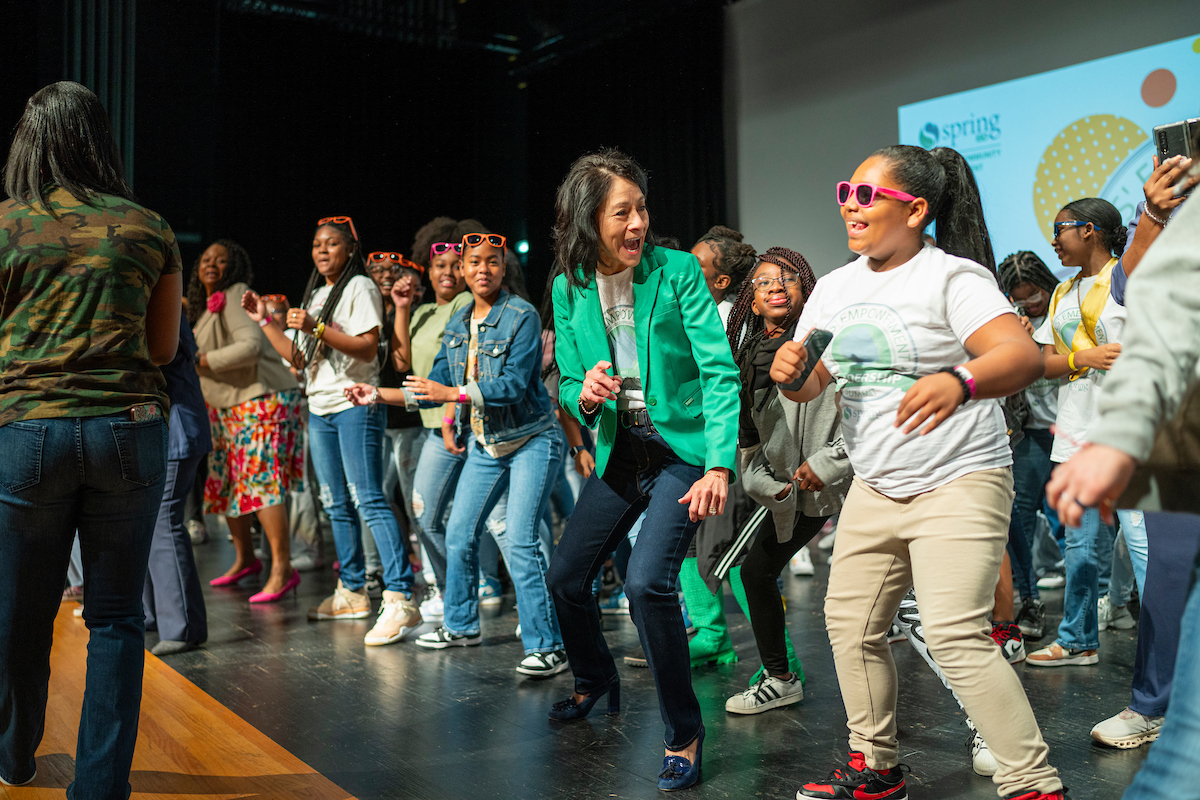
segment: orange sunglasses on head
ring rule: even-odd
[[[463,236],[462,245],[465,247],[474,247],[486,242],[492,246],[501,249],[506,249],[506,239],[503,235],[493,234],[470,233]]]
[[[369,254],[368,259],[368,269],[373,270],[383,267],[390,267],[391,271],[398,272],[402,268],[408,268],[424,274],[425,267],[405,257],[401,253],[377,251]]]
[[[317,223],[318,227],[331,223],[338,224],[344,224],[349,226],[356,242],[358,241],[358,236],[351,216],[331,216],[319,219]]]
[[[260,297],[265,304],[284,305],[288,303],[286,296],[282,294],[265,294]]]

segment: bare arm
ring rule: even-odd
[[[1187,197],[1174,195],[1174,185],[1193,162],[1181,156],[1174,157],[1159,165],[1156,155],[1153,160],[1155,169],[1143,187],[1146,211],[1136,225],[1133,238],[1122,258],[1121,263],[1127,277],[1131,276],[1150,246],[1158,237],[1164,228],[1150,217],[1151,214],[1164,222]],[[1200,178],[1192,178],[1193,186]]]
[[[178,348],[180,319],[182,311],[182,273],[178,272],[161,276],[151,292],[146,311],[145,323],[147,346],[150,358],[153,364],[160,366],[168,363],[174,358]]]
[[[803,342],[791,341],[781,345],[777,351],[770,370],[770,378],[778,384],[787,384],[799,378],[807,362],[807,352]],[[819,362],[801,388],[794,391],[781,390],[783,395],[790,400],[801,403],[810,402],[822,393],[832,378],[823,362]]]
[[[412,362],[411,345],[411,316],[414,293],[411,280],[404,280],[392,285],[391,297],[395,310],[394,326],[389,332],[392,363],[397,372],[410,371]]]

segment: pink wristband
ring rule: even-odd
[[[459,396],[457,402],[461,404],[470,404],[471,400],[469,396],[465,390],[465,386],[460,387]]]
[[[967,387],[970,399],[975,399],[977,394],[976,384],[975,380],[969,370],[964,366],[961,365],[954,368],[954,372],[961,377]]]
[[[453,416],[445,415],[442,419],[443,423],[447,424],[452,425],[456,422],[456,418]]]

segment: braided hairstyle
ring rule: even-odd
[[[1048,292],[1052,295],[1060,281],[1037,255],[1030,251],[1020,251],[1006,257],[998,267],[998,281],[1001,289],[1008,297],[1021,284],[1030,284]]]
[[[752,308],[755,292],[752,279],[760,263],[770,263],[779,267],[782,274],[786,272],[795,276],[799,281],[802,297],[801,308],[793,308],[789,297],[785,328],[790,325],[798,318],[816,283],[816,277],[810,265],[800,253],[784,247],[773,247],[758,256],[753,268],[743,278],[735,304],[729,315],[727,326],[727,337],[736,363],[742,368],[745,359],[766,336],[765,319],[760,315],[754,314]]]
[[[352,278],[358,276],[369,277],[366,270],[362,244],[355,236],[349,224],[329,222],[317,228],[330,228],[336,230],[348,244],[353,242],[354,246],[348,261],[341,274],[331,288],[322,308],[316,318],[316,323],[328,323],[337,307],[345,287]],[[312,365],[314,355],[326,353],[329,347],[312,336],[297,336],[293,343],[293,364],[297,354],[303,355],[305,367]],[[314,264],[304,291],[301,307],[307,309],[315,292],[325,280]]]
[[[712,227],[697,241],[696,246],[707,244],[714,256],[713,266],[719,272],[730,277],[730,287],[741,285],[749,274],[756,268],[756,251],[751,245],[744,243],[743,233],[724,226],[717,225]]]
[[[944,252],[972,260],[984,266],[994,275],[996,271],[994,255],[977,185],[970,166],[960,153],[950,148],[938,147],[930,151],[913,145],[894,145],[877,151],[872,155],[888,162],[891,176],[902,190],[927,201],[930,209],[922,223],[923,228],[931,222],[936,222],[937,244]]]
[[[218,239],[208,246],[219,245],[227,250],[229,258],[225,272],[213,291],[223,291],[232,285],[240,282],[250,286],[254,278],[250,257],[245,249],[234,241],[227,239]],[[189,323],[194,326],[207,309],[207,292],[197,274],[204,250],[201,255],[196,259],[186,293],[187,301],[187,316]],[[229,299],[240,305],[241,297]]]
[[[1076,200],[1064,206],[1060,211],[1067,213],[1073,220],[1091,223],[1100,235],[1103,244],[1112,255],[1119,257],[1123,254],[1128,236],[1128,231],[1119,211],[1108,201],[1101,198],[1088,197]]]

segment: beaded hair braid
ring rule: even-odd
[[[730,313],[727,326],[727,337],[736,362],[740,367],[745,358],[766,335],[765,322],[760,315],[753,314],[752,307],[754,296],[754,288],[751,282],[760,263],[770,263],[780,267],[781,271],[790,273],[799,279],[803,301],[807,300],[816,284],[816,276],[805,258],[796,251],[781,247],[773,247],[758,256],[758,261],[742,282],[737,299]],[[789,297],[786,325],[790,325],[799,315],[803,307],[793,308]]]

